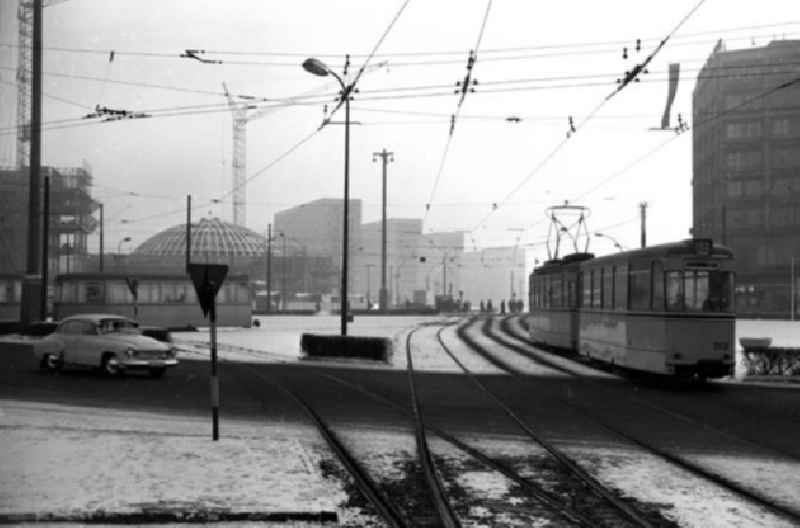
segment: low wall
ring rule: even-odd
[[[303,333],[301,337],[301,350],[306,358],[349,358],[364,359],[387,362],[392,354],[391,339],[386,337],[352,336],[324,335]]]
[[[788,347],[748,347],[743,350],[740,364],[742,368],[742,375],[749,376],[797,377],[800,381],[800,348]]]

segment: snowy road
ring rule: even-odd
[[[108,380],[88,371],[43,375],[23,355],[5,354],[0,362],[0,454],[0,514],[82,515],[158,508],[219,511],[334,513],[344,525],[359,526],[371,517],[302,411],[275,385],[278,380],[302,394],[334,423],[342,437],[391,488],[399,490],[413,482],[414,443],[405,418],[367,399],[365,395],[322,379],[328,373],[406,406],[409,400],[403,353],[396,353],[392,365],[375,369],[313,364],[296,360],[298,321],[272,318],[260,328],[219,333],[236,363],[221,364],[222,402],[221,443],[209,442],[207,362],[187,360],[160,381],[136,376]],[[726,385],[688,391],[640,385],[601,372],[589,384],[524,361],[470,327],[470,335],[527,374],[521,377],[506,375],[464,345],[450,325],[441,338],[483,382],[529,424],[603,484],[676,526],[791,526],[793,520],[646,451],[598,423],[597,417],[758,493],[789,511],[800,511],[796,490],[800,488],[800,390]],[[468,381],[437,343],[435,326],[427,326],[415,335],[412,348],[426,420],[559,491],[548,456]],[[515,486],[434,438],[431,449],[446,469],[449,488],[472,502],[463,512],[477,527],[525,518],[521,511],[534,512]],[[364,317],[359,333],[388,336],[403,344],[405,332],[424,319],[402,318],[389,322]],[[336,330],[328,321],[321,321],[314,331]],[[504,510],[512,502],[520,512]]]

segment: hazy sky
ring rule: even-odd
[[[569,115],[579,124],[616,86],[615,79],[643,58],[697,4],[699,0],[648,1],[634,0],[542,2],[495,0],[490,8],[473,73],[479,84],[463,103],[425,226],[427,230],[471,230],[478,246],[513,244],[523,227],[522,243],[535,243],[545,236],[544,208],[570,198],[591,208],[590,229],[606,229],[628,247],[638,244],[637,203],[647,200],[650,243],[685,238],[691,225],[691,133],[682,134],[624,174],[611,178],[622,168],[672,137],[672,133],[647,131],[658,124],[667,94],[666,71],[669,62],[681,62],[682,80],[672,112],[691,120],[691,93],[697,73],[719,37],[731,48],[765,44],[774,38],[799,38],[800,26],[796,0],[731,1],[706,0],[650,65],[650,73],[615,96],[553,156],[542,163],[566,136]],[[45,9],[45,46],[45,50],[44,123],[78,119],[96,105],[153,113],[157,118],[106,123],[71,122],[43,134],[43,162],[49,165],[79,165],[84,159],[93,167],[95,197],[106,204],[108,248],[127,235],[138,244],[157,231],[182,221],[185,194],[193,194],[195,218],[210,214],[232,219],[230,194],[219,204],[204,205],[231,190],[232,122],[220,84],[225,81],[232,92],[273,99],[325,93],[312,104],[281,106],[248,125],[247,173],[252,176],[320,126],[325,98],[332,108],[337,83],[307,74],[299,65],[306,56],[319,56],[340,73],[346,53],[353,53],[352,72],[361,65],[404,2],[387,1],[68,0]],[[396,155],[389,169],[389,216],[424,217],[448,140],[451,116],[459,103],[453,85],[466,74],[467,52],[476,45],[487,5],[486,1],[409,1],[362,77],[352,107],[351,144],[351,197],[364,199],[364,221],[376,220],[380,213],[380,165],[372,162],[372,153],[385,147]],[[277,210],[322,197],[342,197],[344,127],[331,124],[274,166],[254,177],[248,188],[247,226],[262,233]],[[16,47],[0,47],[0,165],[13,163],[15,88]],[[16,45],[15,0],[0,0],[0,43]],[[215,50],[205,56],[225,63],[205,64],[178,56],[186,47]],[[614,248],[599,238],[592,246],[600,254]],[[493,202],[500,205],[481,228],[478,223],[491,211]],[[636,38],[644,39],[641,54],[632,50]],[[622,45],[629,46],[630,59],[622,60]],[[184,115],[164,116],[180,106]]]

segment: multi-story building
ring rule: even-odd
[[[312,257],[326,257],[331,259],[332,268],[338,278],[341,267],[343,231],[343,208],[344,200],[326,198],[317,200],[275,213],[273,235],[279,237],[282,232],[289,243],[297,246],[302,254]],[[351,199],[349,205],[349,255],[352,260],[355,251],[361,246],[361,231],[362,205],[361,200]],[[349,265],[351,279],[353,275],[353,266]],[[331,281],[338,286],[339,280]]]
[[[422,220],[407,218],[387,218],[387,279],[388,301],[390,306],[399,305],[413,298],[413,291],[418,288],[416,272],[418,265],[418,256],[422,230]],[[382,221],[361,224],[361,244],[357,249],[353,267],[354,285],[353,291],[362,292],[374,302],[378,302],[381,282],[381,263]]]
[[[791,66],[800,63],[800,40],[771,41],[767,46],[727,51],[720,40],[699,74],[693,97],[693,236],[710,237],[731,247],[737,259],[736,309],[738,313],[788,317],[790,313],[793,263],[800,266],[800,238],[796,235],[800,224],[800,85],[776,89],[781,83],[798,78],[798,68]]]
[[[92,177],[88,166],[73,168],[41,167],[42,181],[46,175],[50,180],[50,204],[48,246],[48,282],[52,285],[57,273],[83,271],[87,263],[87,237],[96,230],[98,224],[94,214],[99,205],[91,198]],[[0,169],[0,274],[6,274],[5,284],[0,284],[0,289],[18,292],[22,274],[26,271],[27,251],[29,175],[27,169]],[[0,295],[0,304],[19,304],[19,293],[12,294]],[[9,315],[14,311],[14,307],[7,307]]]

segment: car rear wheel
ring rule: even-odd
[[[163,367],[152,367],[149,369],[149,373],[152,378],[158,378],[162,377],[165,373],[167,368]]]
[[[101,364],[101,369],[104,374],[110,377],[122,376],[122,369],[119,364],[119,363],[113,354],[108,353],[103,356]]]
[[[48,371],[53,372],[61,370],[63,363],[61,356],[58,354],[48,353],[43,356],[40,365],[40,369]]]

